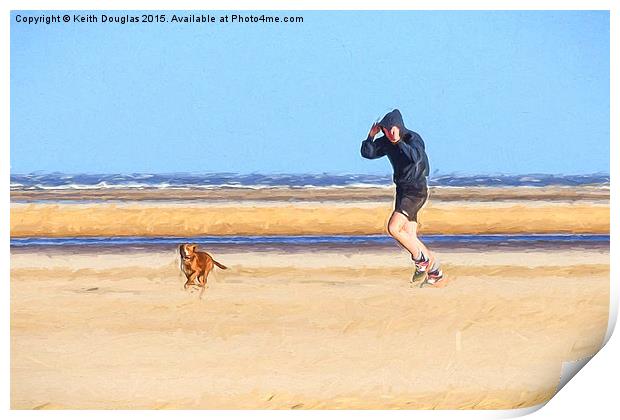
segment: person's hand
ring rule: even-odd
[[[375,121],[372,126],[369,132],[368,136],[369,138],[373,138],[381,131],[381,127]]]

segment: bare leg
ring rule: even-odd
[[[417,245],[417,249],[423,252],[426,257],[430,258],[431,254],[430,250],[421,242],[417,235],[417,230],[418,226],[417,222],[413,221],[407,221],[404,227],[404,229],[411,239]],[[420,257],[419,253],[411,257],[415,259],[419,259]]]
[[[412,240],[417,242],[420,250],[423,252],[425,257],[429,260],[427,270],[430,271],[435,271],[440,268],[440,264],[436,257],[422,242],[417,236],[417,222],[409,221],[406,226],[405,229],[410,236],[411,236]],[[415,260],[420,260],[420,255],[416,255],[411,257]],[[417,262],[415,267],[418,267]]]
[[[414,222],[410,222],[405,215],[395,211],[390,218],[388,225],[388,233],[399,243],[415,258],[419,258],[420,254],[420,251],[428,251],[415,235],[411,235],[407,229],[410,229],[409,224]],[[417,223],[416,228],[417,230]]]

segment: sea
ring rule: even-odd
[[[280,187],[299,188],[312,188],[389,187],[392,183],[391,175],[349,174],[261,174],[214,173],[202,174],[183,173],[161,174],[136,173],[128,174],[68,174],[56,172],[48,173],[10,174],[10,190],[97,189],[158,188],[204,189],[229,188],[276,188]],[[429,185],[434,186],[458,187],[477,186],[500,187],[536,186],[583,186],[590,185],[608,187],[610,180],[609,174],[565,175],[542,174],[529,174],[525,175],[439,175],[429,177]]]

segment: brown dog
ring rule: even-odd
[[[202,288],[201,295],[207,283],[207,276],[214,267],[215,265],[222,269],[227,269],[227,267],[214,260],[209,254],[205,252],[197,251],[197,245],[193,244],[180,244],[179,249],[181,260],[181,269],[187,278],[187,280],[183,287],[186,289],[193,284]]]

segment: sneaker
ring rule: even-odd
[[[425,280],[420,286],[421,287],[427,286],[434,287],[443,287],[447,284],[447,280],[442,271],[440,267],[435,270],[428,272]]]
[[[416,268],[416,273],[423,273],[427,271],[430,266],[431,268],[434,263],[434,259],[429,258],[425,255],[422,252],[421,257],[422,255],[422,260],[418,261],[413,256],[411,257],[415,264]]]
[[[416,264],[416,267],[410,282],[413,283],[415,283],[422,280],[425,280],[427,275],[426,270],[419,270]]]

